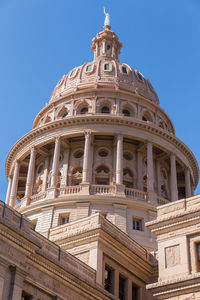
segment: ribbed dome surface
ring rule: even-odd
[[[118,40],[118,36],[108,28],[98,34],[97,37],[93,39],[93,44],[91,48],[94,52],[94,59],[92,62],[88,62],[71,70],[67,75],[64,75],[55,88],[51,96],[50,103],[64,96],[77,90],[85,89],[94,87],[95,88],[102,88],[126,90],[135,94],[138,94],[159,105],[159,99],[151,84],[140,72],[135,70],[126,64],[119,62],[118,57],[122,44]]]

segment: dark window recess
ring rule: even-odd
[[[125,74],[127,74],[127,68],[123,66],[122,68],[122,72]]]
[[[125,290],[126,282],[126,278],[125,278],[120,275],[119,276],[119,299],[121,300],[125,300]]]
[[[68,114],[68,112],[67,112],[63,114],[62,118],[66,117]]]
[[[61,225],[63,225],[69,223],[69,216],[65,217],[61,217]]]
[[[106,180],[102,181],[101,181],[97,180],[96,183],[98,185],[109,185],[108,179],[106,182]]]
[[[98,156],[104,157],[108,156],[108,152],[105,150],[100,150],[98,154],[100,155]]]
[[[142,230],[142,220],[141,219],[137,219],[133,218],[133,230],[143,231]]]
[[[125,109],[121,112],[125,115],[123,116],[125,116],[129,117],[130,115],[130,111]]]
[[[85,107],[81,109],[80,114],[86,114],[88,112],[88,108],[86,107]]]
[[[109,114],[110,112],[110,108],[105,106],[103,108],[102,106],[101,113],[105,113]]]
[[[198,243],[197,246],[197,254],[198,266],[199,271],[200,269],[200,243]]]
[[[132,284],[132,300],[138,300],[139,298],[139,289],[136,285]]]
[[[143,121],[148,121],[146,117],[144,115],[142,118]]]
[[[88,65],[86,68],[87,73],[88,72],[92,71],[92,65]]]
[[[132,160],[133,158],[133,156],[129,153],[124,153],[123,155],[124,159],[128,160]]]
[[[142,81],[143,81],[143,78],[141,74],[139,73],[137,73],[138,78]]]
[[[33,298],[33,297],[24,292],[22,292],[21,300],[32,300]]]
[[[74,157],[76,158],[80,158],[83,157],[83,153],[84,154],[82,150],[80,151],[78,151],[74,153]]]
[[[109,70],[110,69],[109,64],[105,64],[104,66],[104,70]]]
[[[113,271],[110,267],[106,266],[105,269],[105,273],[104,286],[105,290],[106,290],[111,293],[113,294],[114,292],[114,269]]]

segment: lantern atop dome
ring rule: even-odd
[[[96,59],[100,57],[106,57],[118,60],[118,55],[119,57],[121,46],[122,48],[122,43],[120,43],[117,35],[112,31],[111,32],[110,19],[110,15],[106,11],[104,7],[105,20],[104,23],[104,31],[101,32],[97,34],[97,36],[93,39],[93,43],[91,47],[91,48],[94,52],[94,59]]]

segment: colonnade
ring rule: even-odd
[[[157,162],[155,167],[157,175],[157,192],[158,196],[161,196],[160,174],[161,174],[159,161],[155,161],[153,158],[153,143],[148,140],[146,144],[147,156],[147,193],[154,193],[155,184],[154,171],[154,162]],[[91,150],[91,132],[85,132],[85,141],[83,163],[82,184],[89,184],[92,172],[92,168],[91,159],[92,155]],[[33,146],[30,151],[30,157],[26,182],[24,201],[26,206],[30,204],[30,198],[32,195],[34,179],[35,165],[37,149]],[[19,178],[20,161],[18,159],[15,163],[13,176],[9,176],[8,181],[8,186],[6,198],[6,203],[14,208],[17,195],[18,180]],[[123,186],[123,135],[120,134],[116,136],[116,185]],[[61,143],[61,137],[56,137],[55,142],[52,166],[50,182],[49,188],[55,189],[57,185],[59,162]],[[170,153],[170,189],[171,201],[174,201],[178,199],[177,177],[176,162],[176,157],[174,153]],[[143,190],[143,156],[141,150],[137,149],[137,190]],[[67,186],[67,181],[69,161],[69,148],[65,142],[66,148],[64,152],[64,162],[63,160],[64,175],[61,182],[61,186]],[[185,170],[185,183],[186,197],[191,197],[192,195],[190,175],[190,171],[187,167]],[[47,163],[47,158],[45,161],[45,172],[46,170],[45,182],[43,182],[42,191],[46,190],[48,170]]]

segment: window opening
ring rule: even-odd
[[[88,108],[86,107],[85,107],[81,109],[80,114],[86,114],[88,112]]]
[[[119,299],[121,300],[125,300],[125,292],[126,278],[125,278],[120,275],[119,276]]]
[[[83,152],[81,149],[80,151],[76,151],[74,154],[75,159],[76,158],[80,158],[83,157]]]
[[[104,106],[103,108],[102,106],[101,113],[109,114],[110,112],[110,108],[106,106]]]
[[[125,116],[129,117],[130,115],[130,111],[125,109],[121,112],[125,115],[123,116]]]
[[[109,64],[105,64],[104,66],[104,70],[109,70],[110,68]]]
[[[114,270],[113,270],[108,266],[106,266],[105,269],[104,285],[105,290],[106,290],[111,293],[115,292],[114,291]]]
[[[134,284],[132,284],[132,300],[138,300],[139,298],[139,290],[138,286],[137,286]]]
[[[100,155],[98,156],[104,157],[108,156],[108,151],[107,151],[103,149],[101,150],[100,150],[98,154]]]
[[[69,222],[69,216],[61,216],[61,225],[68,224]]]
[[[123,66],[122,67],[122,72],[125,74],[127,74],[127,68]]]
[[[70,77],[74,77],[76,73],[76,70],[72,70],[70,76]]]
[[[133,218],[133,230],[142,231],[142,220],[137,218]]]
[[[143,81],[143,77],[142,76],[138,71],[137,75],[139,79],[139,80]]]
[[[88,65],[86,68],[86,72],[88,72],[92,71],[92,65]]]

